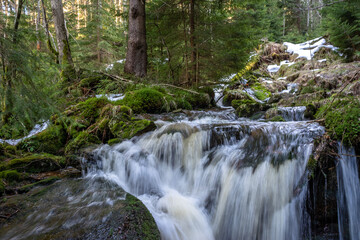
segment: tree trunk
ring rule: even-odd
[[[62,0],[51,0],[51,6],[53,14],[53,19],[55,27],[57,41],[59,56],[59,62],[64,65],[65,64],[69,64],[72,68],[74,67],[69,44],[67,34],[63,10]]]
[[[40,25],[41,13],[41,9],[40,4],[41,6],[41,0],[38,0],[38,2],[36,10],[36,26],[37,42],[37,50],[39,51],[41,49],[40,32]]]
[[[59,57],[58,59],[59,53],[54,47],[55,47],[55,42],[53,47],[52,39],[50,34],[49,27],[47,19],[46,11],[45,7],[44,0],[41,0],[42,7],[43,11],[43,19],[45,28],[45,32],[47,37],[47,46],[50,52],[54,55],[55,61],[57,63],[59,63]]]
[[[146,38],[145,15],[145,0],[130,0],[129,11],[129,29],[126,59],[124,70],[127,73],[134,74],[138,77],[145,77],[147,72],[147,49]]]
[[[17,37],[17,31],[19,26],[20,20],[23,4],[25,0],[19,0],[19,3],[16,10],[16,16],[14,22],[14,29],[13,42],[16,43]]]
[[[190,39],[191,55],[191,83],[189,84],[193,84],[196,83],[196,63],[197,55],[196,51],[195,26],[195,0],[191,0],[190,3]]]

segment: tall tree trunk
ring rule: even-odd
[[[40,32],[40,27],[41,11],[41,0],[38,0],[38,2],[36,10],[36,26],[37,42],[37,50],[40,50],[41,49]]]
[[[101,62],[101,50],[99,46],[99,44],[101,40],[101,15],[100,11],[101,5],[101,0],[97,0],[96,5],[96,15],[97,27],[96,31],[97,37],[96,39],[97,43],[97,59],[100,64]]]
[[[188,61],[188,42],[187,29],[186,18],[187,20],[186,13],[184,6],[184,3],[181,4],[182,9],[183,25],[184,40],[185,48],[184,54],[185,70],[185,79],[184,83],[187,84],[189,83],[189,78]]]
[[[196,83],[196,61],[197,57],[196,48],[195,29],[195,0],[190,0],[190,37],[191,55],[191,83],[189,84],[193,84]]]
[[[74,67],[69,44],[65,22],[63,10],[62,0],[51,0],[51,6],[53,14],[53,19],[55,27],[57,41],[59,56],[59,62],[62,64],[69,64],[72,68]]]
[[[129,13],[129,29],[126,59],[124,70],[127,73],[134,74],[138,77],[145,77],[147,72],[147,49],[146,38],[145,15],[145,0],[130,0]]]
[[[50,52],[54,55],[55,61],[57,63],[59,63],[59,57],[58,59],[59,53],[55,48],[56,48],[55,44],[52,40],[52,38],[50,34],[48,22],[46,12],[44,1],[45,0],[41,0],[42,7],[43,11],[43,22],[44,20],[45,31],[47,39],[47,46]]]
[[[19,2],[16,9],[16,16],[14,22],[14,29],[13,42],[16,43],[17,39],[17,31],[19,26],[20,20],[23,4],[26,1],[24,0],[19,0]]]

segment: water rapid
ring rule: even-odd
[[[358,169],[355,152],[354,148],[348,148],[344,147],[341,143],[338,144],[339,154],[339,161],[337,167],[338,189],[338,216],[339,236],[340,240],[344,239],[355,240],[360,239],[360,233],[359,229],[360,223],[360,185],[359,180]]]
[[[324,130],[317,123],[295,122],[271,123],[237,120],[225,114],[211,112],[207,114],[199,114],[194,118],[186,118],[171,122],[157,121],[158,130],[113,146],[104,145],[95,151],[96,164],[88,169],[88,178],[100,177],[119,185],[126,191],[138,197],[147,207],[155,218],[163,239],[175,240],[180,239],[207,239],[278,239],[303,239],[309,236],[310,223],[304,206],[307,189],[307,178],[306,165],[312,151],[313,139],[323,134]]]

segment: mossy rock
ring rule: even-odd
[[[67,138],[67,134],[63,126],[59,125],[50,125],[47,129],[40,133],[19,143],[18,148],[24,150],[31,152],[43,152],[53,154],[57,154],[61,153],[64,147]]]
[[[269,91],[263,86],[259,83],[256,83],[250,87],[253,89],[255,97],[262,101],[263,101],[271,97],[271,92]]]
[[[83,118],[87,120],[91,123],[94,123],[99,116],[103,107],[110,103],[111,102],[107,99],[103,97],[104,98],[90,98],[83,102],[80,102],[76,107],[76,113]]]
[[[115,121],[111,121],[109,125],[110,125],[110,130],[113,135],[117,138],[122,139],[129,139],[135,136],[140,135],[146,132],[156,129],[156,126],[153,121],[152,121],[144,119],[142,120],[133,120],[129,122],[119,121],[121,122]]]
[[[317,108],[314,104],[310,103],[306,106],[306,109],[304,113],[304,117],[307,119],[315,119],[315,115],[317,110]]]
[[[275,116],[267,120],[267,121],[272,122],[285,122],[284,118],[283,117],[278,115],[279,116]]]
[[[231,105],[233,100],[251,100],[251,99],[248,95],[248,94],[241,90],[226,90],[224,94],[223,103],[225,106],[229,106]]]
[[[82,131],[73,139],[67,143],[65,149],[65,153],[69,154],[70,153],[76,153],[80,151],[80,149],[90,145],[96,144],[100,144],[101,142],[98,137],[86,131]]]
[[[352,145],[357,146],[360,144],[360,100],[356,98],[352,97],[347,97],[349,98],[340,99],[333,102],[332,101],[324,105],[319,109],[315,115],[316,118],[325,118],[325,125],[326,129],[331,136],[335,139],[343,142],[348,145]]]
[[[139,199],[129,194],[126,195],[126,200],[125,200],[127,204],[126,208],[129,213],[130,222],[133,223],[139,223],[135,225],[134,225],[137,236],[132,239],[141,239],[148,240],[161,239],[159,230],[158,229],[153,217],[152,216],[148,210]]]
[[[154,89],[148,88],[143,88],[143,89],[132,91],[134,92],[128,92],[123,100],[124,105],[126,105],[130,107],[136,113],[158,113],[165,112],[166,108],[165,110],[164,94]]]
[[[0,178],[6,179],[6,180],[11,182],[12,181],[17,181],[21,179],[21,174],[19,173],[15,170],[7,170],[0,172]]]
[[[234,100],[232,101],[232,105],[236,110],[236,112],[239,117],[250,117],[256,113],[262,110],[262,105],[259,103],[253,100]]]
[[[23,172],[32,173],[38,173],[43,172],[54,171],[62,168],[66,166],[66,161],[65,157],[50,155],[52,154],[33,154],[20,158],[16,158],[9,161],[5,162],[0,165],[0,170],[15,170]]]

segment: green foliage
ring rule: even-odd
[[[356,145],[360,143],[360,101],[355,98],[344,98],[346,99],[336,100],[330,107],[330,103],[326,104],[319,109],[316,114],[317,118],[321,117],[325,117],[325,125],[327,130],[331,136],[340,141],[342,141],[346,144],[351,145]]]
[[[324,10],[324,14],[326,17],[324,21],[324,27],[327,32],[330,36],[330,40],[335,46],[339,47],[341,51],[345,54],[348,60],[353,60],[360,59],[360,5],[358,0],[346,0],[332,5]]]

